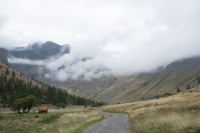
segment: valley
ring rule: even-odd
[[[100,114],[92,110],[101,110],[113,113],[123,113],[128,114],[131,132],[148,132],[157,133],[164,132],[168,133],[175,132],[199,132],[200,130],[198,123],[200,122],[199,117],[199,112],[200,80],[200,57],[193,57],[179,60],[169,64],[165,67],[160,68],[150,72],[118,76],[103,76],[99,78],[90,80],[84,80],[80,78],[77,80],[71,79],[64,81],[59,81],[52,78],[47,78],[42,74],[48,74],[48,70],[46,71],[40,72],[40,65],[18,63],[2,64],[8,62],[4,50],[0,65],[1,83],[2,88],[8,85],[7,80],[13,85],[6,89],[1,88],[1,93],[0,97],[1,103],[0,105],[3,110],[6,107],[11,107],[15,99],[22,97],[24,97],[30,93],[35,95],[39,103],[29,114],[21,114],[22,120],[20,126],[16,127],[14,125],[19,121],[20,121],[18,116],[14,117],[15,113],[7,111],[0,111],[3,117],[0,123],[11,123],[12,127],[6,129],[6,125],[2,124],[3,126],[0,130],[4,132],[10,132],[15,131],[26,132],[32,123],[36,126],[32,128],[33,132],[43,131],[44,132],[67,132],[71,133],[80,132],[84,132],[92,124],[102,120],[104,117]],[[35,108],[39,108],[41,106],[52,106],[60,109],[55,110],[50,108],[48,114],[37,115]],[[21,87],[26,90],[23,90],[19,93],[14,84],[15,80],[21,82]],[[59,53],[46,57],[52,59],[63,55]],[[98,106],[106,103],[110,104],[99,108]],[[52,125],[56,125],[55,124],[60,126],[52,129]],[[40,122],[45,121],[49,118],[49,122],[45,123]],[[66,67],[59,67],[60,71]],[[102,129],[101,124],[99,128],[100,132]],[[76,109],[74,105],[80,105]],[[22,124],[27,125],[25,129]],[[62,108],[63,104],[67,108]],[[115,116],[114,114],[110,114],[110,116]],[[86,60],[80,59],[81,62]],[[64,95],[61,94],[65,91]],[[158,119],[152,119],[156,117]],[[6,80],[4,80],[6,75]],[[93,108],[95,106],[98,108]]]
[[[153,99],[157,95],[161,95],[167,93],[173,94],[177,92],[177,87],[182,91],[186,91],[188,86],[197,89],[200,84],[199,80],[200,74],[200,58],[187,59],[192,61],[188,63],[181,66],[181,65],[185,60],[177,62],[173,66],[173,64],[168,65],[165,69],[159,72],[145,73],[134,76],[112,77],[106,77],[91,81],[92,82],[82,81],[78,82],[73,85],[65,86],[61,84],[65,88],[69,91],[67,92],[74,94],[85,97],[108,101],[110,103],[123,103],[142,100],[142,98],[147,99]]]
[[[177,88],[184,92],[188,88],[194,88],[199,86],[200,82],[200,59],[199,55],[194,57],[186,58],[172,62],[165,67],[160,67],[152,71],[138,74],[133,74],[118,76],[103,76],[99,78],[88,80],[83,79],[80,77],[77,79],[69,79],[64,81],[44,76],[50,73],[53,73],[48,70],[49,69],[41,65],[17,63],[10,63],[11,66],[17,70],[24,73],[29,76],[50,85],[65,89],[68,93],[94,100],[107,102],[111,104],[132,102],[133,101],[138,101],[142,99],[152,99],[156,97],[154,96],[161,95],[168,93],[173,94],[177,92]],[[9,59],[12,57],[32,60],[45,59],[44,61],[50,59],[58,59],[64,55],[70,55],[70,45],[65,45],[61,46],[53,42],[48,41],[40,47],[36,44],[30,45],[26,47],[18,48],[15,50],[8,51]],[[72,66],[79,62],[83,62],[87,61],[87,58],[83,57],[78,61],[72,62],[71,66]],[[61,65],[56,71],[61,71],[66,68]],[[21,53],[18,51],[23,51]]]
[[[118,0],[103,0],[99,1],[89,0],[80,1],[62,0],[0,0],[0,133],[200,133],[200,35],[200,0],[141,0],[130,0],[126,1]]]

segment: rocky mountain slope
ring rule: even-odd
[[[70,47],[68,44],[64,45],[61,46],[53,42],[49,41],[48,41],[43,44],[35,43],[26,47],[16,47],[15,49],[7,51],[9,59],[10,58],[18,58],[34,60],[42,60],[47,59],[53,57],[58,57],[63,55],[66,54],[70,53]],[[31,77],[36,78],[40,77],[38,70],[40,66],[34,65],[20,64],[14,63],[10,63],[11,66],[15,69],[26,74],[27,75]]]
[[[0,62],[7,65],[9,64],[7,58],[7,54],[5,49],[4,48],[0,48]]]
[[[21,58],[25,59],[38,60],[48,59],[49,57],[56,56],[58,54],[62,55],[70,52],[70,46],[68,44],[66,45],[61,46],[53,42],[49,41],[48,41],[43,44],[35,43],[26,47],[16,47],[15,49],[8,51],[8,56],[11,57]]]
[[[176,93],[178,87],[182,91],[189,89],[193,89],[191,88],[197,89],[200,83],[200,57],[193,58],[177,61],[168,65],[166,68],[158,72],[152,73],[146,73],[138,75],[133,76],[113,77],[106,77],[99,79],[95,80],[91,82],[80,81],[72,85],[61,84],[66,88],[69,92],[81,96],[98,100],[103,100],[108,101],[111,103],[119,103],[135,101],[141,100],[141,98],[150,99],[157,95],[168,93]]]

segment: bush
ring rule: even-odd
[[[40,116],[36,115],[35,114],[35,118],[38,118]]]
[[[104,103],[102,102],[97,102],[93,105],[91,106],[94,107],[100,107],[104,105]]]
[[[28,113],[34,105],[36,105],[37,100],[34,95],[30,95],[24,98],[16,99],[12,107],[13,112],[14,111],[18,111],[18,113]]]
[[[186,90],[189,90],[190,88],[190,86],[188,84]]]

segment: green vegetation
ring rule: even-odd
[[[93,105],[91,106],[94,107],[100,107],[107,104],[108,103],[102,102],[97,102]]]
[[[153,96],[157,99],[170,96],[175,94],[170,93],[166,93],[164,94],[160,94],[155,96]],[[178,91],[180,92],[180,89],[178,87],[177,90]]]
[[[99,115],[98,113],[94,112],[91,110],[82,110],[78,109],[80,110],[75,110],[72,112],[68,112],[64,109],[63,112],[57,112],[42,114],[32,113],[32,112],[28,114],[9,114],[7,113],[3,114],[3,118],[1,119],[0,120],[0,132],[5,133],[12,133],[16,132],[25,133],[29,132],[36,133],[40,132],[51,133],[75,133],[82,132],[90,125],[103,119],[103,116]]]
[[[63,113],[54,113],[56,114],[52,114],[44,118],[40,121],[39,122],[48,124],[51,123],[55,122],[56,120],[60,118],[61,115],[63,115]]]
[[[38,100],[36,100],[38,104],[45,104],[49,103],[54,105],[58,105],[63,107],[69,104],[76,105],[94,105],[96,102],[92,100],[83,98],[68,94],[66,91],[56,87],[47,85],[37,81],[38,80],[28,78],[27,76],[22,73],[17,72],[6,66],[0,68],[0,94],[1,102],[3,105],[3,107],[13,107],[14,110],[18,110],[18,112],[21,113],[19,110],[23,108],[24,108],[25,102],[24,103],[24,98],[30,95],[32,95]],[[15,101],[15,105],[13,105],[14,103]]]
[[[8,66],[5,73],[7,75],[10,73],[9,70]]]
[[[36,106],[37,99],[32,95],[30,95],[24,98],[16,99],[12,106],[13,111],[18,111],[18,113],[28,113],[35,104]],[[22,109],[23,112],[21,112]]]

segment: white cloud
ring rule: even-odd
[[[35,65],[41,66],[42,64],[42,66],[45,65],[46,62],[42,60],[34,60],[33,62],[33,60],[18,58],[8,58],[8,62],[11,63],[18,64],[16,63],[22,64]]]
[[[200,43],[200,19],[199,15],[200,11],[200,0],[195,0],[191,1],[185,0],[151,0],[147,1],[129,0],[122,1],[118,0],[106,0],[96,1],[88,0],[84,1],[76,0],[72,1],[66,0],[20,0],[16,1],[12,0],[0,1],[0,46],[4,47],[6,46],[23,45],[38,41],[43,41],[51,40],[60,44],[71,44],[71,54],[63,56],[55,61],[46,61],[46,68],[50,71],[49,75],[54,75],[61,80],[70,78],[75,79],[85,73],[85,78],[96,77],[104,75],[105,73],[117,75],[125,74],[129,74],[146,71],[150,71],[161,65],[165,65],[177,59],[199,55]],[[79,62],[70,67],[70,65],[75,61],[82,59],[84,57],[93,58],[84,62]],[[96,71],[103,67],[109,69],[109,73],[106,71],[97,74]],[[65,66],[65,68],[58,70],[59,66]],[[35,64],[40,64],[38,60]],[[20,62],[29,62],[23,61]]]

